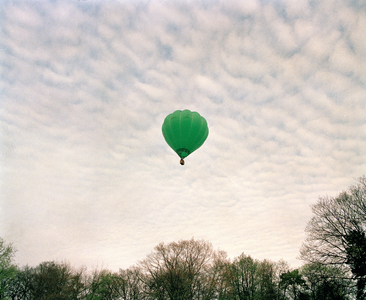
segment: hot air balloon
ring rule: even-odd
[[[207,122],[199,113],[188,110],[177,110],[166,117],[162,126],[162,132],[166,142],[178,155],[181,159],[179,164],[184,165],[184,158],[186,157],[199,148],[204,143],[207,138],[209,131],[207,124]]]

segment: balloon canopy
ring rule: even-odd
[[[199,148],[204,143],[207,138],[209,131],[207,124],[207,122],[199,113],[188,110],[177,110],[166,117],[162,126],[162,132],[165,139],[168,144],[178,155],[181,159],[181,163],[183,166],[184,162],[183,159]]]

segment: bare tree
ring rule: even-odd
[[[366,282],[366,269],[365,265],[366,257],[366,240],[365,236],[366,224],[366,177],[361,177],[356,185],[351,187],[349,191],[340,193],[337,197],[332,198],[328,197],[320,198],[317,204],[311,207],[314,215],[308,224],[306,228],[307,237],[300,251],[300,258],[309,263],[319,263],[327,265],[337,265],[341,267],[346,267],[357,281],[358,290],[357,299],[366,299],[364,290]]]
[[[134,266],[126,270],[120,269],[119,272],[119,276],[122,280],[120,288],[122,297],[123,300],[140,300],[147,299],[144,294],[143,291],[143,283],[141,280],[142,273],[140,268]]]
[[[166,245],[162,243],[155,247],[155,251],[148,255],[146,259],[140,262],[140,266],[144,272],[144,276],[141,277],[144,283],[147,294],[157,299],[183,300],[194,299],[204,299],[210,293],[206,290],[213,286],[208,283],[211,275],[210,271],[214,256],[214,252],[211,244],[204,241],[197,241],[192,238],[191,240],[183,240]]]

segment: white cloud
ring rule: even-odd
[[[284,259],[295,265],[299,247],[304,238],[304,228],[311,215],[309,204],[314,203],[319,195],[335,195],[353,182],[365,168],[365,108],[363,23],[366,19],[362,10],[342,2],[324,1],[313,5],[307,1],[284,1],[262,3],[258,1],[231,1],[206,3],[170,2],[103,2],[57,2],[4,4],[1,14],[3,33],[1,37],[2,99],[0,110],[2,152],[1,185],[1,236],[18,246],[17,262],[32,265],[48,259],[67,260],[76,265],[83,264],[92,267],[102,264],[114,269],[125,268],[144,258],[157,243],[194,237],[208,240],[233,256],[244,252],[257,258]],[[185,108],[197,111],[208,120],[210,134],[203,147],[187,158],[185,167],[179,166],[179,158],[166,144],[160,131],[165,116],[175,110]]]

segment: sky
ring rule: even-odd
[[[200,0],[95,1],[89,0],[47,1],[38,0],[8,1],[0,3],[0,149],[0,237],[17,247],[15,263],[33,266],[45,261],[66,261],[75,267],[125,269],[144,259],[158,244],[194,238],[212,243],[214,249],[226,251],[230,260],[244,253],[256,259],[285,260],[294,268],[300,266],[299,250],[305,238],[305,227],[312,216],[311,207],[321,197],[334,197],[352,185],[366,172],[366,1],[319,0]],[[165,117],[176,110],[198,111],[207,121],[210,133],[204,145],[189,156],[181,167],[177,154],[165,143],[161,129]]]

